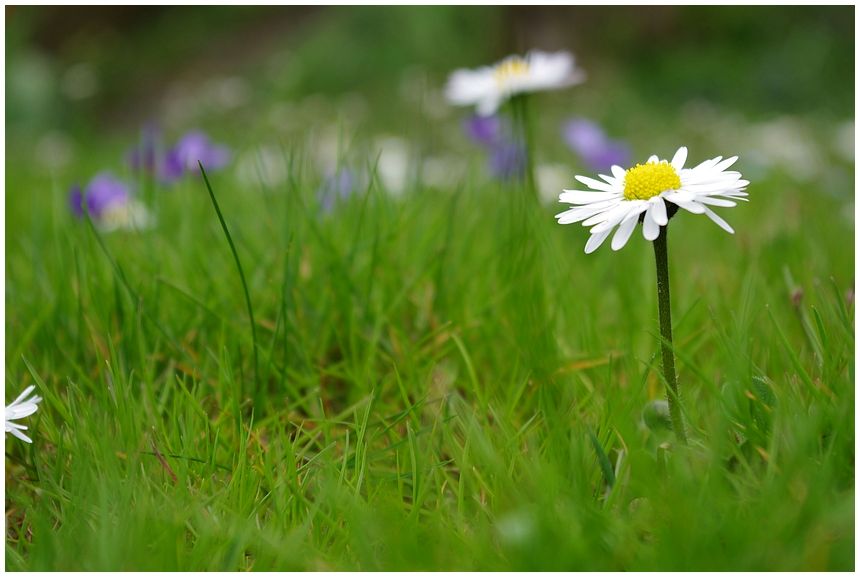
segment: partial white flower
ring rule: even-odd
[[[575,66],[574,57],[570,52],[549,53],[535,50],[530,52],[524,57],[512,55],[492,66],[487,66],[472,70],[462,69],[453,72],[449,78],[445,91],[447,100],[454,105],[466,106],[475,105],[478,113],[485,116],[493,114],[505,100],[516,94],[558,89],[581,83],[585,78],[585,74]]]
[[[127,202],[114,204],[106,208],[95,223],[98,228],[104,232],[111,232],[115,230],[127,230],[140,231],[149,229],[154,227],[156,223],[156,219],[146,206],[136,199],[129,199]]]
[[[27,426],[12,421],[29,416],[36,412],[38,408],[38,404],[42,399],[38,395],[29,396],[35,389],[35,385],[30,385],[9,405],[5,406],[5,432],[9,433],[23,441],[31,444],[33,440],[21,431],[27,430]]]
[[[564,190],[558,201],[576,206],[555,216],[561,225],[582,222],[583,226],[591,227],[591,236],[585,247],[586,254],[595,251],[618,226],[611,243],[612,250],[618,251],[626,244],[638,221],[643,221],[643,237],[651,242],[659,236],[661,226],[667,225],[669,218],[680,208],[695,214],[704,214],[727,232],[734,233],[730,225],[713,211],[710,207],[734,207],[737,200],[748,201],[745,189],[749,181],[741,179],[741,172],[726,170],[735,163],[738,157],[709,159],[692,168],[684,168],[687,156],[687,147],[680,147],[670,162],[651,156],[645,164],[639,164],[626,170],[618,166],[611,166],[612,176],[598,175],[603,181],[577,175],[576,179],[590,190]]]
[[[397,137],[385,137],[377,140],[375,148],[378,152],[376,168],[377,175],[387,191],[395,197],[403,194],[409,183],[411,168],[409,147],[407,141]]]

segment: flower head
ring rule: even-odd
[[[70,206],[73,213],[79,217],[83,217],[85,207],[93,221],[100,229],[106,232],[118,229],[141,229],[149,227],[152,223],[153,219],[144,205],[132,197],[130,189],[124,182],[118,179],[108,172],[104,172],[96,175],[83,189],[78,185],[73,186],[70,195]]]
[[[504,126],[500,117],[496,115],[483,116],[479,115],[472,115],[463,122],[463,129],[467,136],[476,143],[485,146],[490,146],[496,143],[502,138]]]
[[[343,168],[335,172],[328,173],[317,192],[321,208],[324,213],[330,213],[338,202],[345,200],[353,194],[358,189],[357,174],[348,168]]]
[[[591,234],[584,251],[590,254],[601,245],[614,229],[618,227],[611,243],[612,249],[617,251],[626,244],[638,222],[643,222],[643,237],[652,242],[679,208],[695,214],[704,214],[730,234],[735,231],[709,207],[734,207],[737,200],[747,200],[746,186],[750,183],[742,178],[740,172],[726,170],[736,162],[737,156],[726,159],[719,157],[705,161],[692,168],[684,168],[687,156],[687,147],[680,147],[670,162],[651,156],[647,162],[626,170],[616,165],[611,167],[612,176],[600,174],[602,180],[576,175],[576,179],[590,190],[564,190],[558,200],[575,206],[555,216],[560,224],[570,224],[578,222],[591,227]]]
[[[227,165],[231,158],[231,152],[227,147],[213,143],[206,134],[201,131],[193,131],[186,134],[165,154],[162,175],[164,180],[171,181],[179,179],[187,172],[195,172],[199,170],[198,160],[207,171],[220,169]]]
[[[98,220],[109,211],[128,203],[130,196],[130,191],[128,186],[108,172],[101,172],[94,177],[83,190],[77,184],[73,187],[70,196],[71,210],[78,216],[84,216],[84,205],[92,218]]]
[[[630,163],[630,148],[623,142],[609,139],[601,127],[592,121],[582,118],[576,118],[567,122],[563,128],[563,136],[566,143],[571,150],[580,157],[590,170],[599,171],[609,170],[611,166],[616,165],[624,166]]]
[[[27,430],[27,426],[14,422],[14,421],[31,415],[36,412],[38,408],[38,404],[42,399],[38,395],[29,396],[35,389],[35,385],[30,385],[9,405],[5,406],[5,432],[9,433],[23,441],[31,444],[33,440],[21,431]]]
[[[447,100],[454,105],[466,106],[475,105],[478,113],[483,116],[492,115],[505,100],[516,94],[558,89],[581,83],[584,79],[584,73],[575,67],[573,55],[568,52],[549,53],[535,50],[530,52],[524,57],[512,55],[492,66],[485,66],[474,70],[462,69],[453,72],[449,78],[445,91]]]

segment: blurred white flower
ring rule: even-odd
[[[472,70],[462,69],[453,72],[449,78],[446,88],[446,97],[451,104],[463,106],[475,105],[478,113],[485,116],[493,114],[505,100],[517,94],[558,89],[584,82],[585,75],[581,70],[576,68],[573,55],[568,52],[549,53],[535,50],[530,52],[524,57],[513,55],[492,66],[487,66]]]
[[[378,162],[376,166],[377,176],[387,191],[395,196],[399,196],[405,191],[409,178],[410,161],[409,149],[405,140],[395,137],[387,137],[377,141],[376,149],[378,154]]]
[[[687,147],[680,147],[670,162],[651,155],[646,164],[638,164],[627,171],[618,166],[611,167],[612,176],[599,175],[602,181],[577,175],[576,179],[591,190],[564,190],[558,201],[576,206],[555,216],[560,224],[582,222],[583,226],[591,226],[591,236],[586,245],[585,252],[590,253],[596,250],[617,226],[611,245],[614,251],[620,250],[628,241],[637,223],[642,219],[644,239],[652,241],[659,237],[660,228],[668,224],[668,220],[680,208],[695,214],[704,214],[727,232],[734,233],[729,224],[711,210],[710,206],[729,207],[736,206],[736,200],[747,200],[745,189],[749,182],[741,179],[741,172],[726,170],[736,162],[737,156],[726,159],[718,157],[703,162],[693,168],[684,169],[687,156]]]
[[[122,204],[120,203],[113,204],[105,209],[98,220],[94,221],[97,227],[104,232],[111,232],[115,230],[133,230],[140,231],[152,228],[156,223],[156,219],[146,206],[136,199],[132,198],[127,202]]]
[[[251,94],[251,90],[248,84],[243,78],[236,76],[231,76],[227,77],[216,77],[209,81],[203,91],[208,97],[214,109],[221,111],[233,109],[243,106],[249,101]]]
[[[802,122],[791,117],[785,116],[767,122],[755,124],[749,127],[749,132],[743,140],[747,149],[746,154],[753,160],[767,167],[779,167],[797,180],[806,181],[813,179],[826,168],[814,135]]]
[[[50,170],[55,170],[60,169],[68,165],[74,159],[74,148],[71,140],[65,133],[58,131],[53,131],[47,133],[38,140],[35,149],[35,157],[41,165]]]
[[[285,156],[277,147],[269,146],[263,146],[244,154],[239,161],[236,174],[239,181],[244,185],[250,186],[262,184],[269,188],[273,188],[283,183],[287,177],[287,168]]]
[[[94,66],[86,61],[72,66],[66,72],[63,77],[61,87],[65,95],[69,98],[75,100],[82,100],[92,96],[98,91],[98,81]]]
[[[431,187],[444,188],[455,186],[465,175],[467,166],[460,158],[448,155],[443,156],[434,156],[425,158],[421,164],[421,179],[424,184]]]
[[[32,439],[21,431],[28,430],[27,426],[14,422],[14,421],[31,415],[37,411],[38,403],[43,399],[37,395],[29,396],[35,389],[35,385],[30,385],[9,405],[5,406],[5,432],[11,434],[21,440],[28,443],[32,443]]]
[[[504,543],[510,546],[524,546],[531,542],[537,531],[537,525],[534,513],[528,510],[521,509],[509,512],[496,520],[495,525],[496,530],[499,536]]]
[[[558,197],[558,191],[563,189],[568,181],[570,171],[566,166],[558,164],[541,164],[536,167],[535,173],[539,197],[542,203],[548,203],[557,201]]]

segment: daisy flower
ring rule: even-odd
[[[581,83],[585,77],[584,73],[576,68],[573,55],[568,52],[549,53],[535,50],[530,52],[524,57],[512,55],[494,65],[471,70],[465,69],[456,70],[449,78],[445,91],[446,99],[454,105],[465,106],[475,105],[478,113],[483,116],[494,114],[505,100],[517,94],[559,89]]]
[[[30,385],[9,405],[5,406],[5,432],[9,433],[23,441],[31,444],[33,440],[21,431],[27,430],[27,426],[14,422],[14,421],[31,415],[36,412],[38,408],[38,404],[42,399],[38,395],[29,396],[35,389],[35,385]]]
[[[749,182],[742,179],[740,172],[727,170],[737,161],[737,156],[725,159],[718,157],[703,162],[692,168],[685,168],[688,148],[680,147],[670,162],[651,155],[647,162],[625,170],[616,165],[611,167],[612,176],[598,175],[602,180],[576,175],[576,180],[585,185],[589,190],[564,190],[558,200],[575,206],[555,216],[560,224],[580,223],[590,228],[591,236],[585,246],[586,254],[595,251],[617,227],[611,242],[612,249],[616,251],[626,245],[638,222],[642,222],[643,235],[646,240],[653,241],[660,235],[660,230],[679,209],[695,214],[704,214],[724,230],[733,234],[733,228],[713,211],[711,207],[734,207],[739,200],[747,201],[745,189]]]

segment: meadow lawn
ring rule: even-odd
[[[76,131],[74,165],[46,170],[31,151],[6,141],[5,264],[6,400],[33,383],[44,400],[27,423],[32,446],[6,436],[6,570],[854,570],[854,166],[831,148],[836,121],[797,113],[792,120],[821,147],[813,178],[741,153],[754,145],[724,127],[745,125],[726,109],[693,105],[676,114],[611,89],[637,85],[634,78],[596,75],[593,85],[532,99],[538,159],[568,167],[568,175],[591,173],[562,151],[557,126],[569,112],[603,117],[615,135],[631,139],[638,161],[689,144],[692,165],[718,155],[742,154],[736,166],[749,180],[749,203],[718,211],[737,231],[730,236],[703,216],[681,212],[668,226],[675,351],[689,445],[676,442],[664,411],[653,250],[638,228],[625,248],[584,254],[587,229],[555,223],[563,205],[537,200],[524,182],[493,180],[459,128],[466,110],[430,118],[418,107],[400,122],[410,167],[399,191],[385,175],[376,135],[395,131],[391,123],[377,130],[370,114],[356,128],[347,115],[332,120],[339,160],[361,169],[367,178],[329,208],[318,196],[327,176],[315,161],[320,132],[304,127],[285,137],[261,118],[244,127],[227,113],[209,115],[206,128],[243,158],[260,159],[256,143],[272,142],[263,165],[235,163],[207,175],[230,236],[229,243],[203,178],[194,173],[168,188],[123,167],[123,155],[137,133],[99,135],[95,127]],[[129,179],[157,221],[151,229],[105,232],[68,210],[69,187],[106,167]],[[429,149],[459,167],[433,172],[421,160]],[[690,120],[706,118],[723,136]]]

